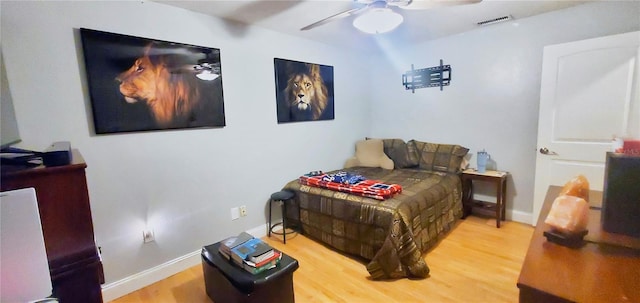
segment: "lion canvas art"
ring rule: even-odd
[[[220,53],[218,49],[154,40],[85,29],[80,29],[81,33],[95,128],[96,134],[122,132],[204,127],[221,127],[225,126]],[[198,73],[203,71],[204,61],[208,69],[215,67],[216,79],[204,80],[198,78]]]
[[[323,65],[280,59],[276,58],[274,61],[276,81],[277,117],[279,123],[322,120],[330,120],[334,119],[333,73],[333,67]]]

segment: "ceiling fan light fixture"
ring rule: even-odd
[[[354,19],[353,24],[360,31],[371,34],[379,34],[388,32],[394,29],[403,22],[403,16],[386,7],[384,8],[375,8],[366,13],[361,15]]]

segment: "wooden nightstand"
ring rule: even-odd
[[[488,170],[482,174],[474,169],[467,169],[462,172],[461,176],[463,192],[464,217],[465,217],[474,212],[491,216],[496,217],[496,227],[500,228],[500,222],[505,220],[505,212],[506,184],[508,172]],[[473,180],[488,182],[495,184],[496,188],[496,203],[473,200]]]

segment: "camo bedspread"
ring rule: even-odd
[[[362,257],[370,261],[367,265],[367,269],[373,279],[382,279],[408,277],[428,277],[429,269],[422,255],[431,248],[447,233],[462,214],[461,189],[460,178],[457,174],[427,171],[418,169],[403,169],[385,170],[380,168],[356,167],[342,170],[391,184],[399,184],[402,188],[402,193],[383,201],[332,190],[300,184],[297,178],[285,185],[284,189],[294,191],[296,203],[299,207],[299,211],[293,207],[288,208],[287,219],[300,222],[303,234],[309,237],[320,241],[340,251]]]

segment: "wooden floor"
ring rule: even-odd
[[[495,226],[495,221],[470,215],[466,220],[462,220],[446,238],[435,248],[424,256],[431,270],[429,278],[416,280],[402,279],[391,281],[376,281],[370,280],[364,264],[356,260],[336,252],[301,235],[288,236],[286,245],[282,244],[281,238],[264,238],[267,243],[299,260],[300,267],[294,274],[294,289],[297,302],[473,302],[518,302],[518,292],[516,283],[533,231],[531,226],[514,222],[507,222],[498,230]],[[195,266],[182,272],[113,301],[114,303],[161,302],[213,302],[206,296],[201,266]]]

